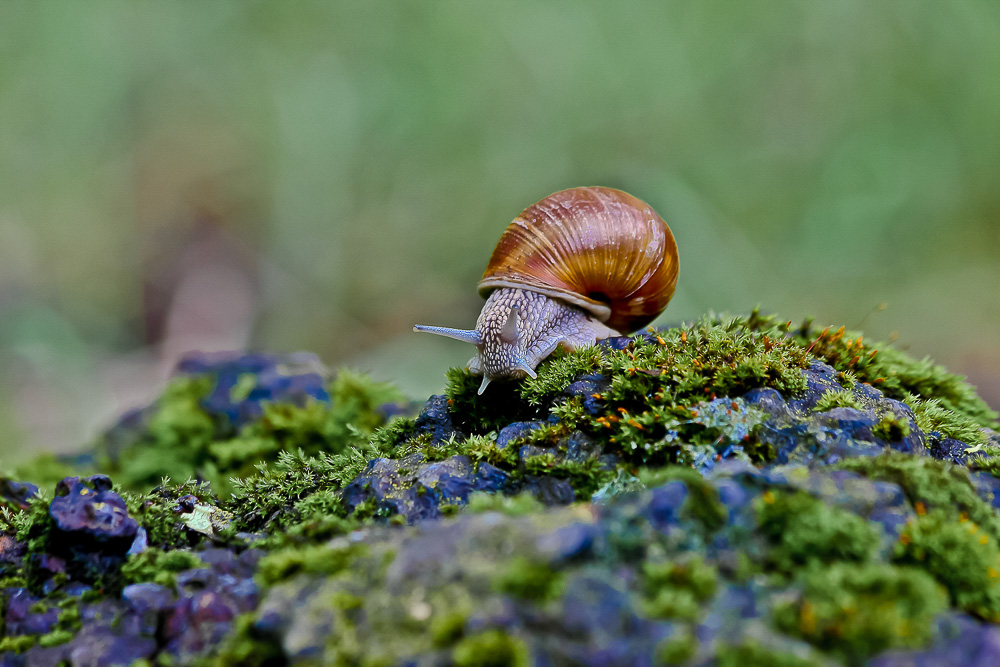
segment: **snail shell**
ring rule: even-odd
[[[479,393],[494,379],[535,376],[534,368],[560,345],[570,350],[641,328],[659,316],[673,295],[678,275],[677,247],[669,227],[646,203],[622,191],[600,187],[582,187],[556,192],[524,210],[504,231],[479,284],[479,293],[487,299],[474,330],[465,330],[417,325],[414,330],[442,335],[475,344],[479,352],[469,363],[469,370],[484,377]]]
[[[505,287],[527,289],[564,301],[581,308],[620,333],[635,331],[648,324],[664,310],[675,290],[678,274],[678,260],[676,244],[669,227],[646,203],[622,191],[603,187],[579,187],[554,193],[526,209],[512,221],[500,238],[479,285],[479,293],[485,297],[496,288]]]

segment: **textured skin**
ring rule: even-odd
[[[494,291],[489,297],[478,319],[476,329],[483,339],[478,354],[469,363],[470,372],[484,375],[487,379],[518,378],[528,374],[520,367],[525,366],[533,369],[561,344],[569,350],[593,344],[600,339],[622,335],[598,321],[579,308],[538,293],[520,289],[502,288]],[[501,332],[514,306],[518,308],[517,327],[517,339],[514,343],[504,342]]]

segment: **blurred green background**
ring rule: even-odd
[[[391,2],[5,3],[0,6],[0,460],[8,464],[42,449],[72,451],[124,410],[150,400],[179,354],[188,349],[313,350],[332,366],[350,366],[396,382],[415,399],[443,389],[445,367],[466,363],[473,349],[457,342],[410,332],[414,323],[472,328],[481,304],[474,287],[502,229],[522,208],[555,190],[596,183],[622,188],[648,201],[672,225],[681,253],[681,282],[661,325],[715,311],[746,312],[757,304],[788,317],[851,326],[968,375],[994,407],[1000,406],[1000,4],[994,0],[781,2]]]

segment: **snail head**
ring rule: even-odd
[[[414,326],[414,331],[431,333],[471,343],[477,346],[477,355],[469,362],[469,369],[474,374],[482,374],[483,380],[478,392],[481,396],[491,381],[499,379],[515,379],[527,375],[533,378],[537,376],[524,353],[524,341],[519,323],[519,308],[515,305],[508,309],[498,308],[484,310],[479,319],[476,329],[466,330],[418,325]]]

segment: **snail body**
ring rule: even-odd
[[[663,311],[673,294],[679,272],[676,245],[669,227],[647,204],[621,191],[602,187],[583,187],[556,192],[529,207],[510,223],[498,242],[478,287],[480,294],[488,299],[472,331],[417,325],[413,330],[438,334],[475,344],[479,350],[469,364],[470,372],[483,375],[480,395],[491,381],[502,378],[535,377],[534,367],[561,345],[570,350],[643,328]]]

